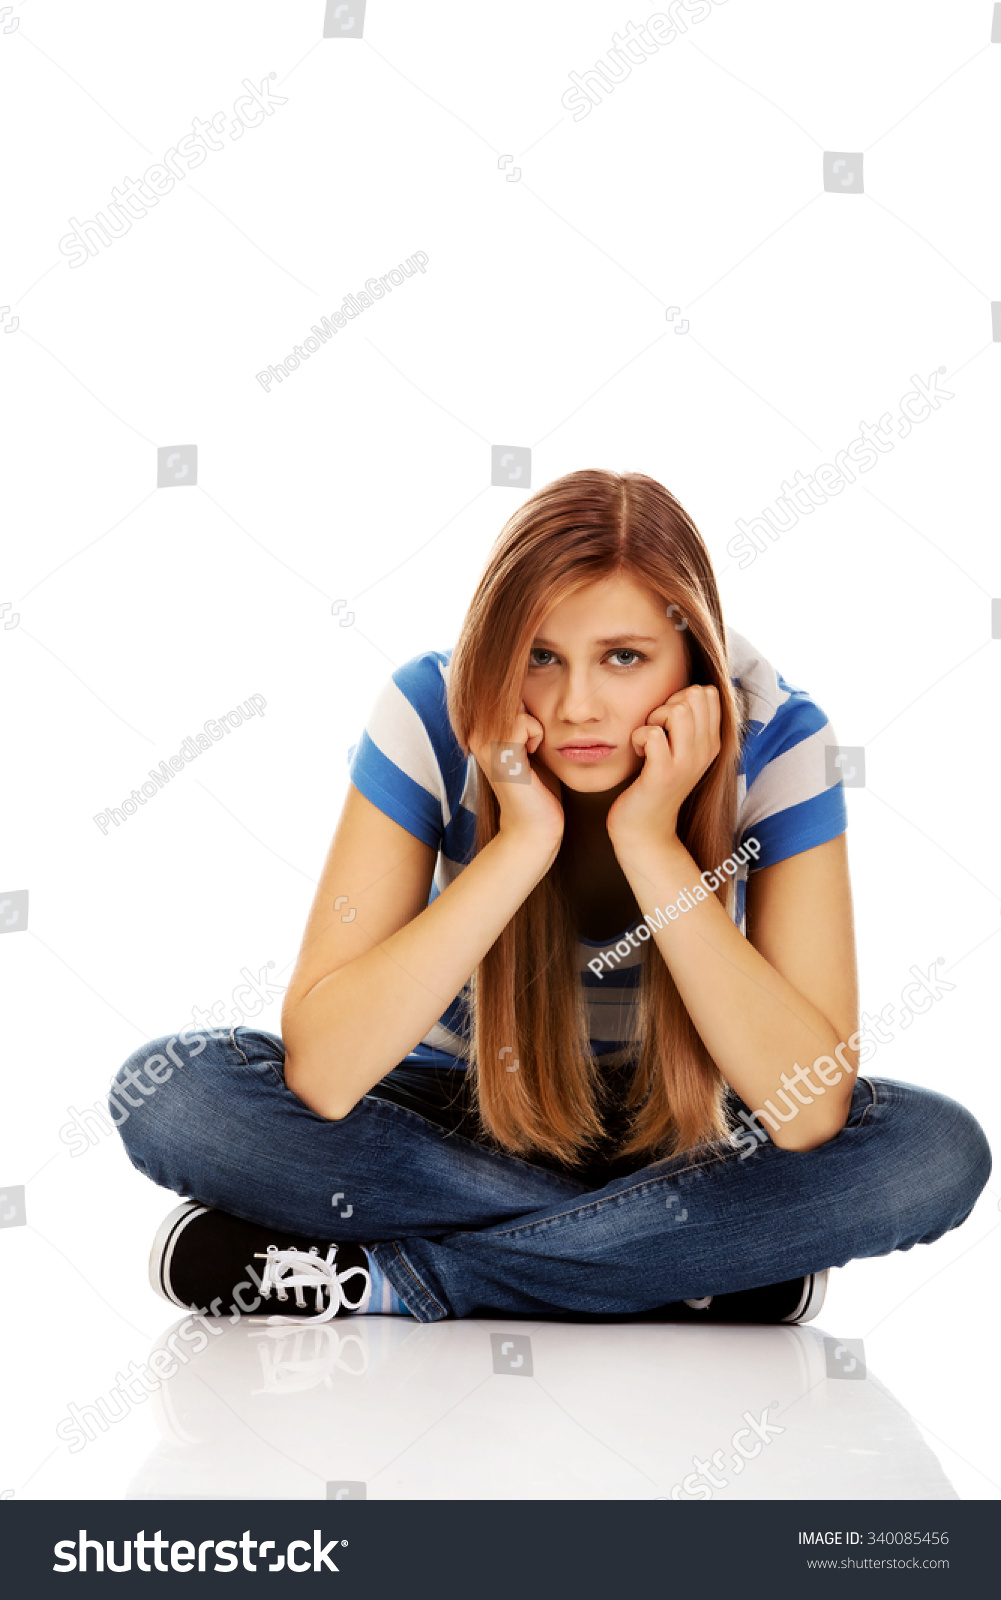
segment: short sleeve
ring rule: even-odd
[[[442,768],[443,744],[447,746],[451,732],[447,714],[441,655],[429,651],[397,668],[376,696],[359,741],[348,750],[349,777],[356,788],[378,808],[419,839],[436,849],[441,848],[445,824],[444,808],[445,786]]]
[[[778,692],[772,705],[757,704],[758,716],[749,721],[742,750],[741,767],[744,786],[738,809],[736,836],[738,846],[755,839],[759,848],[749,871],[760,869],[835,838],[848,829],[842,777],[833,782],[828,779],[828,750],[838,744],[836,733],[823,710],[804,689],[794,688],[776,673],[775,682]]]

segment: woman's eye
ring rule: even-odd
[[[630,668],[648,659],[643,653],[637,650],[626,647],[622,647],[609,653],[608,660],[623,669]],[[542,647],[533,647],[530,653],[530,667],[545,668],[551,665],[557,658],[554,652]],[[615,662],[614,657],[628,657],[633,659]]]

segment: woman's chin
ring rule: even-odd
[[[620,790],[633,780],[635,773],[622,771],[621,763],[603,763],[590,766],[579,766],[563,761],[557,774],[564,788],[583,794],[596,794]]]

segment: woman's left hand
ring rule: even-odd
[[[633,750],[646,759],[635,781],[612,803],[606,818],[607,831],[616,850],[620,844],[642,847],[676,838],[677,819],[682,804],[721,750],[719,693],[714,685],[692,685],[675,693],[649,714],[645,724],[631,732]]]

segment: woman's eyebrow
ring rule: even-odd
[[[657,638],[653,636],[634,634],[623,634],[608,638],[594,640],[595,645],[606,647],[620,645],[630,642],[640,642],[653,644],[659,642]],[[555,650],[557,647],[541,636],[537,636],[533,644],[539,647]]]

